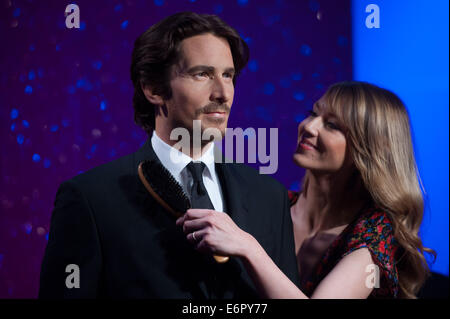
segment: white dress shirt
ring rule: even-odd
[[[194,159],[170,146],[158,137],[154,130],[151,139],[152,146],[158,158],[164,167],[169,171],[182,187],[190,199],[191,195],[191,190],[193,183],[193,179],[186,166]],[[202,161],[206,166],[203,172],[202,176],[204,184],[215,210],[220,212],[224,212],[224,201],[219,179],[215,170],[214,153],[214,143],[211,144],[205,153],[195,161]],[[170,152],[175,152],[177,160],[175,161],[170,157]]]

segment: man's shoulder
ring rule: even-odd
[[[69,182],[73,182],[78,185],[83,186],[93,185],[106,184],[119,179],[123,176],[137,174],[133,170],[134,165],[135,153],[133,153],[123,156],[111,161],[89,169],[73,177],[68,180]]]

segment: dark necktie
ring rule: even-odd
[[[187,168],[191,174],[193,179],[193,184],[191,190],[191,202],[192,208],[215,209],[208,195],[207,191],[203,182],[202,174],[204,169],[206,165],[202,162],[190,162],[187,166]]]
[[[193,184],[191,190],[191,204],[192,208],[211,209],[215,209],[209,197],[203,181],[202,174],[206,165],[202,162],[190,162],[187,166],[187,168],[191,174],[193,179]],[[204,286],[208,293],[207,298],[213,299],[217,299],[223,296],[221,285],[216,274],[221,272],[219,264],[213,261],[213,260],[210,256],[203,259],[207,262],[209,271],[205,274],[206,286]]]

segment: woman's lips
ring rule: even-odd
[[[305,140],[301,140],[298,146],[298,148],[300,148],[306,150],[317,150],[317,147],[315,146],[311,143]]]
[[[314,150],[315,148],[310,145],[301,142],[299,145],[300,147],[306,150]]]

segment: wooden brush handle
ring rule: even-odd
[[[228,261],[230,259],[228,258],[230,257],[226,256],[213,255],[213,257],[217,263],[224,263]]]
[[[142,163],[140,163],[138,167],[138,174],[141,181],[144,185],[145,187],[155,200],[164,208],[171,213],[177,218],[181,217],[184,213],[177,212],[168,205],[153,189],[146,179],[142,171]],[[230,257],[226,256],[223,256],[213,255],[213,257],[217,263],[224,263],[228,261]]]

